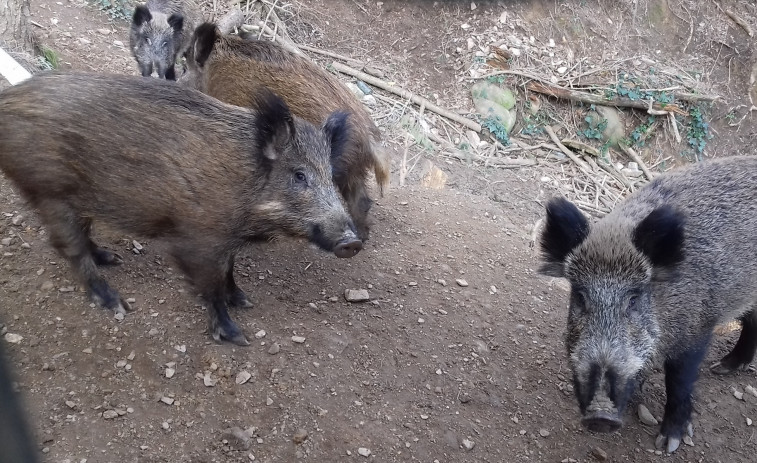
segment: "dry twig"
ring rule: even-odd
[[[609,99],[602,96],[551,85],[547,85],[539,82],[531,82],[525,87],[529,90],[558,98],[581,102],[589,104],[595,104],[606,106],[627,107],[645,110],[649,110],[649,104],[643,100],[634,100],[624,97],[617,97]],[[655,110],[670,112],[674,112],[683,115],[688,115],[688,113],[676,105],[670,104],[663,105],[659,103],[655,103],[651,106]]]
[[[460,115],[446,109],[433,104],[428,100],[413,93],[405,89],[390,85],[383,80],[360,71],[338,62],[332,63],[333,68],[340,72],[352,76],[391,93],[398,95],[419,105],[425,105],[426,109],[459,123],[474,131],[481,132],[481,125]]]

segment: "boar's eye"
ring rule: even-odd
[[[166,41],[162,43],[162,48],[167,48],[168,46],[168,42]]]
[[[627,305],[626,311],[628,315],[630,315],[639,311],[638,305],[638,301],[639,297],[636,295],[634,295],[629,298]]]
[[[294,173],[295,182],[300,183],[305,183],[307,182],[307,178],[304,172],[299,170]]]
[[[573,307],[580,313],[586,311],[586,299],[584,294],[580,291],[574,291],[573,299],[574,301]]]

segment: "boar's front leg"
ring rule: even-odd
[[[236,284],[233,276],[234,268],[234,256],[232,255],[229,261],[226,277],[226,290],[227,304],[233,307],[248,308],[254,306],[247,296]]]
[[[665,368],[666,400],[665,411],[659,435],[656,440],[656,447],[669,453],[675,452],[678,448],[685,432],[693,438],[693,428],[691,423],[692,401],[692,395],[699,368],[709,343],[709,337],[698,341],[686,350],[673,357],[668,358],[665,362]]]
[[[73,208],[63,201],[55,200],[43,200],[38,203],[37,207],[42,218],[49,228],[51,245],[63,256],[68,259],[75,271],[85,284],[89,295],[94,302],[103,307],[122,313],[129,309],[129,305],[120,297],[117,291],[110,287],[100,275],[96,267],[96,263],[114,263],[118,260],[117,255],[98,247],[90,238],[89,234],[91,225],[90,220],[80,217]]]
[[[229,265],[233,259],[215,254],[198,251],[203,246],[198,245],[176,247],[171,252],[182,271],[188,276],[192,283],[199,292],[204,304],[208,310],[210,335],[217,341],[226,340],[244,346],[250,344],[238,326],[231,318],[228,313],[229,287],[228,278],[233,270]]]

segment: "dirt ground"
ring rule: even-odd
[[[720,378],[703,367],[697,387],[694,418],[694,443],[669,456],[653,452],[656,427],[644,426],[631,411],[621,432],[598,436],[581,428],[563,344],[567,299],[565,282],[537,276],[538,248],[533,246],[532,230],[554,188],[542,180],[547,164],[512,170],[485,168],[423,154],[450,176],[445,189],[426,189],[413,175],[404,187],[397,186],[398,159],[394,160],[392,189],[374,205],[372,240],[351,260],[336,259],[304,244],[283,241],[249,247],[236,261],[237,282],[252,298],[256,307],[231,313],[253,343],[246,348],[212,342],[206,332],[206,316],[193,292],[165,257],[160,243],[98,229],[100,243],[125,255],[125,265],[104,271],[107,278],[136,308],[121,321],[90,304],[66,264],[48,245],[39,220],[4,179],[0,180],[0,233],[11,242],[0,249],[0,312],[6,332],[24,337],[8,346],[44,462],[329,462],[370,460],[384,462],[636,461],[749,462],[757,452],[756,426],[746,419],[757,420],[757,397],[733,395],[757,384],[755,372]],[[506,10],[517,33],[552,39],[584,56],[654,56],[698,72],[704,88],[723,97],[708,114],[714,132],[705,154],[712,157],[753,151],[757,132],[748,97],[754,41],[712,2],[647,1],[583,1],[483,2],[421,1],[316,0],[300,4],[301,28],[291,32],[297,41],[375,63],[388,73],[385,78],[464,114],[470,110],[468,69],[475,53],[464,45],[472,31],[491,31]],[[83,1],[33,2],[32,13],[39,39],[59,53],[64,69],[138,74],[128,50],[128,22],[115,21]],[[642,399],[659,419],[664,407],[664,380],[658,370],[646,384]],[[735,341],[735,332],[716,337],[704,366],[720,358]],[[754,4],[723,2],[757,28]],[[342,297],[346,289],[368,289],[371,302],[351,304]],[[386,127],[386,139],[401,153],[401,137]]]

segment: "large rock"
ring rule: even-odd
[[[471,87],[471,94],[476,111],[481,115],[483,119],[490,118],[497,119],[509,133],[512,129],[516,121],[515,98],[513,92],[506,88],[502,88],[496,84],[486,81],[479,81]]]

